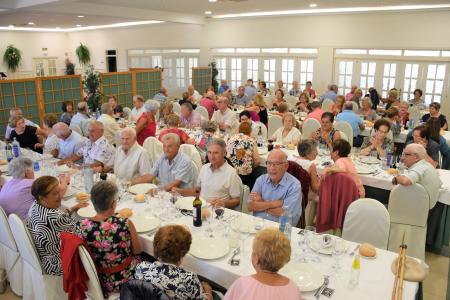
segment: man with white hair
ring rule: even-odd
[[[159,157],[154,164],[149,174],[142,176],[140,180],[135,180],[134,183],[151,182],[156,178],[158,178],[161,186],[163,186],[166,191],[170,191],[175,188],[190,188],[193,186],[194,178],[194,173],[192,163],[190,157],[179,151],[180,145],[180,140],[178,135],[173,133],[168,133],[162,138],[164,154]]]
[[[189,85],[187,90],[188,94],[188,96],[189,100],[193,103],[197,103],[202,97],[198,91],[196,90],[195,89],[193,85]]]
[[[21,109],[16,107],[10,110],[10,120],[18,116],[23,116],[23,113]],[[8,122],[7,125],[5,135],[5,140],[9,140],[10,138],[11,133],[14,129],[14,128],[10,126],[10,122]],[[24,117],[25,125],[37,127],[40,127],[31,121],[25,118]]]
[[[289,90],[289,95],[295,97],[299,97],[301,93],[301,92],[298,81],[293,81],[292,84],[292,89]]]
[[[99,122],[103,123],[104,127],[104,135],[105,137],[111,145],[115,145],[116,143],[116,133],[120,131],[120,127],[113,116],[114,112],[112,107],[110,103],[103,103],[101,107],[101,110],[102,114],[98,120]]]
[[[220,85],[218,91],[219,94],[223,94],[225,91],[229,90],[229,86],[228,85],[227,80],[223,79],[220,81]]]
[[[103,134],[104,132],[103,123],[96,121],[91,121],[88,125],[88,136],[89,140],[84,143],[83,147],[79,149],[76,153],[70,156],[65,159],[58,162],[58,164],[63,164],[77,161],[83,158],[84,164],[92,168],[100,166],[109,166],[113,165],[114,157],[114,148],[107,140]]]
[[[245,88],[244,86],[240,86],[238,90],[238,95],[236,95],[236,104],[239,105],[243,106],[247,106],[249,105],[251,101],[250,97],[245,94]]]
[[[434,207],[438,199],[442,183],[436,170],[430,163],[425,160],[426,154],[427,156],[426,149],[420,144],[409,144],[404,149],[401,160],[407,168],[404,173],[393,178],[392,183],[404,185],[406,186],[418,183],[424,187],[430,198],[430,209]]]
[[[322,102],[326,99],[330,99],[334,101],[334,102],[336,101],[336,97],[338,92],[338,88],[336,84],[332,84],[328,85],[328,91],[325,93],[320,97],[320,101]]]
[[[133,96],[132,103],[133,101],[133,110],[132,108],[130,119],[133,121],[137,121],[141,114],[145,112],[144,105],[145,100],[144,100],[143,96],[139,95],[135,95],[137,96]]]
[[[158,93],[154,95],[153,99],[159,101],[161,104],[167,100],[168,96],[168,92],[166,88],[165,87],[161,87]]]
[[[59,139],[59,149],[58,158],[64,159],[73,155],[83,146],[87,139],[76,132],[70,129],[66,123],[60,122],[51,127],[54,133]]]
[[[83,136],[87,136],[87,125],[89,120],[88,111],[88,106],[86,101],[80,101],[77,105],[77,113],[71,118],[70,125],[73,126],[77,126],[79,127],[81,131]]]
[[[211,121],[213,121],[217,123],[221,131],[225,131],[230,132],[234,130],[238,125],[238,121],[237,121],[235,112],[231,110],[228,106],[228,98],[223,96],[219,96],[217,103],[219,108],[218,110],[214,112],[213,116],[211,117]]]
[[[279,89],[280,89],[285,93],[283,94],[287,94],[287,91],[285,87],[284,86],[284,82],[282,80],[278,80],[276,83],[275,91]]]

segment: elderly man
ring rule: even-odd
[[[192,187],[194,182],[194,173],[192,163],[190,157],[183,153],[179,152],[180,144],[179,136],[173,133],[168,133],[162,138],[163,142],[163,150],[164,154],[157,159],[149,174],[142,176],[140,180],[137,180],[133,183],[151,182],[156,178],[158,178],[161,186],[163,186],[166,191],[171,191],[172,189],[181,188],[186,189]]]
[[[87,125],[89,120],[88,111],[88,106],[86,101],[80,101],[77,105],[77,113],[71,118],[70,125],[73,126],[77,126],[79,127],[81,131],[83,136],[87,136]]]
[[[248,200],[248,209],[253,212],[254,216],[262,217],[262,218],[278,222],[280,216],[287,210],[292,219],[292,225],[296,226],[300,218],[302,212],[301,203],[301,186],[299,181],[287,172],[288,166],[287,156],[282,150],[276,149],[269,153],[267,161],[267,173],[258,177]]]
[[[165,87],[161,87],[158,93],[154,95],[153,99],[159,101],[161,104],[167,100],[168,96],[168,92],[166,88]]]
[[[223,96],[219,96],[217,103],[219,108],[218,110],[214,112],[213,116],[211,117],[211,121],[213,121],[217,123],[221,131],[225,131],[230,132],[237,128],[238,124],[235,112],[230,109],[229,110],[228,103],[228,98],[227,98]]]
[[[110,103],[103,103],[101,107],[101,110],[102,114],[98,120],[99,122],[103,123],[104,127],[104,135],[105,137],[111,145],[115,145],[116,143],[116,133],[120,131],[120,127],[113,116],[114,112],[112,107]]]
[[[338,88],[336,84],[330,84],[328,87],[328,91],[320,97],[320,101],[322,102],[326,99],[330,99],[334,101],[334,102],[336,101],[336,97],[338,92]]]
[[[300,97],[298,96],[302,93],[301,92],[298,81],[293,81],[292,84],[292,89],[289,90],[289,95],[295,97]]]
[[[197,181],[196,188],[192,189],[175,189],[183,195],[196,195],[199,193],[200,198],[208,201],[211,205],[222,204],[228,208],[236,208],[240,205],[240,201],[242,182],[235,169],[227,163],[225,159],[226,153],[226,143],[220,139],[212,139],[208,145],[207,153],[209,161],[210,162],[202,166]]]
[[[10,120],[11,120],[16,117],[21,116],[23,117],[23,113],[21,109],[16,107],[10,110]],[[5,135],[5,140],[9,140],[10,138],[11,133],[14,129],[14,128],[10,126],[10,122],[8,122],[7,125]],[[25,118],[24,117],[25,123],[25,125],[37,127],[40,127],[31,121]]]
[[[362,146],[363,138],[364,137],[360,136],[360,131],[365,129],[365,124],[358,115],[354,112],[353,111],[353,105],[352,101],[348,101],[344,103],[343,111],[337,115],[336,120],[337,121],[342,121],[346,122],[351,125],[353,132],[353,145],[354,147],[358,147]],[[350,138],[352,137],[347,137]]]
[[[88,136],[89,140],[84,143],[83,147],[78,150],[74,155],[70,156],[65,159],[58,162],[59,165],[63,164],[77,161],[83,158],[84,164],[89,166],[92,168],[100,166],[109,166],[113,165],[114,157],[114,147],[110,144],[108,142],[104,135],[104,130],[103,123],[96,121],[91,121],[88,126]]]
[[[236,104],[238,105],[245,106],[249,105],[251,101],[250,97],[245,94],[245,88],[244,86],[240,86],[238,90],[238,95],[236,95]]]
[[[219,82],[221,82],[218,91],[219,94],[223,94],[226,91],[230,89],[229,84],[228,86],[227,80],[223,79]]]
[[[277,91],[275,90],[281,89],[286,95],[287,91],[286,88],[284,86],[284,82],[282,80],[279,80],[276,82],[276,86],[274,90]]]
[[[180,123],[182,127],[189,128],[199,127],[201,124],[201,118],[200,114],[193,110],[193,108],[191,104],[187,102],[186,102],[181,105],[180,112]]]
[[[206,93],[206,97],[205,97],[201,99],[200,104],[201,106],[205,107],[208,112],[209,119],[211,119],[215,110],[217,109],[217,107],[215,99],[215,95],[214,91],[209,91]]]
[[[134,106],[131,112],[131,114],[130,119],[133,121],[137,121],[141,114],[145,112],[144,105],[145,100],[144,100],[143,96],[139,95],[135,95],[137,96],[133,96],[133,100],[132,101]]]
[[[245,86],[245,93],[251,100],[256,94],[256,89],[253,83],[253,79],[248,79]]]
[[[187,93],[188,91],[188,96],[189,100],[193,103],[197,103],[202,97],[198,91],[196,90],[195,89],[193,85],[189,85],[188,88]]]
[[[60,122],[53,126],[53,130],[54,134],[58,137],[59,141],[59,152],[57,157],[61,159],[65,159],[75,154],[78,150],[82,148],[86,141],[86,138],[82,136],[78,133],[72,130],[68,127],[66,123]]]
[[[426,154],[427,156],[426,149],[420,144],[408,144],[404,150],[401,159],[407,169],[404,173],[393,178],[392,183],[404,185],[406,186],[418,183],[424,187],[430,197],[430,209],[434,207],[438,199],[440,191],[440,188],[442,184],[436,169],[431,164],[425,160]]]
[[[348,92],[345,96],[345,100],[347,101],[351,101],[354,96],[356,91],[358,88],[358,86],[353,84],[352,86],[351,84],[351,88],[350,92]]]

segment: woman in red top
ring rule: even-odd
[[[155,136],[156,132],[157,123],[156,122],[156,114],[159,108],[159,103],[154,100],[147,100],[144,105],[145,112],[141,114],[136,124],[136,128],[137,140],[140,145],[143,145],[145,139],[151,136]]]
[[[180,138],[181,145],[182,144],[186,144],[184,143],[193,144],[194,140],[190,138],[188,134],[183,130],[179,128],[180,119],[178,115],[174,114],[171,114],[167,116],[167,129],[161,131],[159,135],[159,139],[162,143],[163,139],[163,136],[169,133],[173,133],[177,134]]]

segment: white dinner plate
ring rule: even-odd
[[[135,227],[137,232],[140,233],[151,231],[157,228],[160,224],[160,220],[154,217],[142,214],[136,214],[138,215],[134,215],[129,219],[131,219]]]
[[[355,165],[355,168],[358,174],[370,174],[374,172],[376,170],[373,167],[364,165],[357,165],[359,164]]]
[[[68,188],[68,189],[65,194],[63,198],[67,199],[75,195],[78,191],[73,188]]]
[[[314,251],[320,253],[320,254],[331,255],[333,250],[333,241],[329,242],[325,247],[323,243],[323,238],[325,235],[316,234],[318,235],[314,235],[309,244],[310,248]],[[344,241],[345,246],[346,250],[348,247],[348,243]],[[333,240],[335,236],[329,235],[327,236],[330,236]]]
[[[306,292],[315,290],[319,288],[323,283],[324,277],[313,265],[305,263],[295,263],[291,262],[283,267],[280,271],[280,274],[284,275],[288,277],[296,283],[300,290]]]
[[[198,258],[203,259],[209,260],[221,258],[229,253],[229,244],[228,239],[218,238],[194,238],[191,245],[190,250],[190,254]]]
[[[256,234],[256,231],[254,227],[253,217],[249,216],[240,216],[239,220],[238,218],[239,226],[239,231],[242,233]]]
[[[86,207],[80,208],[77,213],[78,213],[79,216],[85,218],[90,218],[95,216],[96,214],[96,212],[91,202],[89,200],[89,205]]]
[[[360,156],[359,159],[362,163],[369,164],[380,164],[380,159],[379,161],[376,157],[372,156]]]
[[[190,196],[186,197],[180,197],[175,204],[175,207],[179,209],[190,210],[192,210],[193,206],[193,202],[195,198],[196,197]],[[201,199],[200,199],[202,202],[202,206],[206,205],[205,204],[205,201]]]
[[[135,194],[145,194],[151,189],[157,188],[157,186],[153,184],[145,183],[141,183],[143,184],[138,184],[130,186],[129,188],[129,192]]]
[[[258,151],[259,155],[263,155],[268,153],[268,149],[266,148],[258,148]]]

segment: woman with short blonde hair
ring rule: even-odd
[[[278,143],[283,145],[292,144],[296,145],[300,141],[301,135],[300,131],[296,127],[296,121],[295,117],[292,113],[288,112],[289,113],[285,113],[282,119],[283,126],[277,129],[272,136],[271,139]]]
[[[246,110],[251,112],[255,112],[259,115],[260,122],[267,126],[268,122],[268,117],[267,106],[264,100],[264,97],[259,93],[257,93],[253,98],[253,102],[250,106],[246,108]]]

